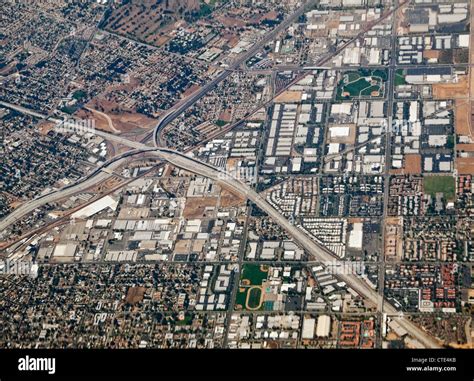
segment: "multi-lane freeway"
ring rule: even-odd
[[[101,131],[96,131],[96,134],[114,142],[126,145],[137,150],[146,150],[172,165],[211,179],[233,191],[244,196],[266,213],[312,256],[317,260],[326,263],[336,264],[340,259],[325,247],[315,241],[301,229],[291,223],[283,216],[258,193],[245,183],[235,178],[231,175],[206,163],[200,161],[183,153],[163,148],[156,148],[150,151],[150,147],[142,143],[131,141],[125,138]],[[391,304],[385,303],[383,312],[391,316],[405,329],[424,346],[428,348],[439,348],[439,343],[427,333],[403,317],[398,316],[398,312]],[[4,229],[12,219],[14,220],[27,213],[49,202],[62,199],[78,189],[69,188],[32,201],[17,209],[0,223],[0,230]],[[344,281],[359,294],[375,306],[380,305],[381,296],[362,279],[354,274],[337,274],[339,278]],[[80,186],[87,187],[87,181]]]
[[[156,151],[156,154],[173,165],[212,179],[235,192],[244,196],[265,212],[311,255],[316,259],[324,263],[338,264],[339,258],[325,247],[315,241],[302,230],[296,226],[292,224],[261,196],[246,184],[219,170],[180,153],[169,151]],[[385,303],[383,312],[390,316],[426,348],[438,348],[440,345],[437,340],[405,318],[399,315],[399,312],[391,304]],[[354,289],[357,293],[376,306],[381,305],[380,299],[384,297],[380,295],[373,289],[362,279],[356,275],[343,273],[337,275],[341,280],[345,281],[348,286]]]
[[[147,151],[161,159],[175,166],[212,179],[236,193],[243,195],[265,212],[314,258],[319,261],[333,264],[338,263],[338,258],[324,246],[314,240],[301,229],[291,223],[261,196],[246,184],[219,169],[213,167],[196,159],[179,152],[164,148],[159,148],[159,136],[162,129],[186,110],[227,77],[243,63],[259,51],[263,46],[274,38],[304,13],[306,9],[316,3],[316,0],[311,0],[297,10],[277,27],[267,34],[250,49],[239,57],[225,70],[195,93],[173,108],[160,119],[153,132],[140,142],[136,142],[119,136],[97,130],[96,134],[106,139],[129,147],[134,150],[118,156],[96,170],[78,183],[26,203],[12,212],[0,222],[0,231],[4,230],[7,226],[36,209],[48,203],[56,201],[86,189],[111,175],[107,172],[102,169],[113,169],[119,167],[130,155]],[[337,276],[368,301],[395,320],[416,339],[424,346],[428,348],[436,348],[440,346],[438,341],[404,317],[389,303],[380,303],[383,298],[362,279],[354,274],[338,274]],[[374,26],[370,24],[353,39],[348,41],[318,63],[318,66],[327,62]],[[40,114],[22,107],[0,102],[0,105],[41,118],[46,118],[55,122],[63,122],[52,118],[48,118]],[[407,2],[405,1],[397,7],[383,15],[377,22],[381,21]],[[143,143],[153,135],[155,149]]]
[[[32,212],[36,209],[47,204],[81,192],[113,176],[113,171],[118,168],[130,158],[140,154],[155,150],[156,149],[139,143],[135,148],[115,156],[98,167],[77,182],[64,187],[59,190],[38,197],[18,207],[0,221],[0,232],[26,215]],[[7,108],[42,119],[46,119],[60,125],[64,122],[56,118],[48,117],[42,114],[24,107],[0,101],[0,105]],[[98,134],[109,140],[113,140],[113,138],[119,138],[118,141],[122,143],[125,142],[125,146],[131,146],[132,141],[109,134],[102,135],[100,131],[93,131]]]

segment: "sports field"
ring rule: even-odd
[[[252,264],[245,264],[242,269],[239,288],[236,298],[235,307],[236,310],[259,310],[263,308],[263,293],[262,284],[266,281],[268,273],[268,267],[262,265]]]
[[[344,73],[343,77],[339,84],[337,91],[337,99],[342,100],[362,97],[365,98],[376,98],[384,96],[384,82],[386,79],[386,72],[382,70],[360,70],[358,71]]]
[[[450,176],[429,176],[424,178],[423,185],[425,194],[429,194],[433,197],[435,197],[436,193],[440,192],[444,193],[444,198],[447,200],[454,200],[455,196],[455,181],[454,177]]]

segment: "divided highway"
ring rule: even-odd
[[[235,192],[244,196],[265,212],[311,255],[318,261],[329,263],[336,263],[340,259],[322,245],[315,241],[301,229],[292,224],[261,196],[246,184],[234,178],[227,173],[179,152],[164,148],[159,148],[159,139],[160,131],[232,73],[237,68],[260,50],[263,46],[274,38],[304,13],[307,8],[317,3],[317,0],[311,0],[301,7],[273,30],[267,34],[250,49],[239,57],[223,72],[162,117],[152,133],[147,136],[142,142],[135,142],[122,137],[97,130],[93,132],[109,140],[135,149],[113,159],[76,184],[28,202],[16,209],[9,215],[0,221],[0,231],[4,230],[7,226],[36,209],[48,203],[56,201],[74,194],[95,184],[111,174],[103,172],[104,168],[116,168],[124,162],[127,156],[141,152],[149,152],[161,159],[175,166],[211,179]],[[404,317],[389,303],[384,303],[384,312],[390,316],[411,335],[427,348],[439,348],[440,344],[434,338]],[[380,300],[384,298],[374,290],[361,278],[352,274],[338,274],[337,276],[364,298],[376,306],[381,305]],[[55,122],[63,122],[53,118],[48,118],[35,112],[22,107],[0,102],[0,105],[41,118],[47,119]],[[337,54],[355,40],[353,39],[340,46],[331,56]],[[155,149],[143,143],[153,136]],[[356,39],[373,26],[369,25]],[[377,21],[379,22],[387,17],[393,10]],[[327,62],[330,57],[326,57],[320,64]]]
[[[233,177],[229,174],[208,164],[179,152],[168,149],[157,148],[150,150],[150,147],[142,143],[131,141],[125,138],[101,131],[95,131],[96,134],[112,141],[123,144],[135,149],[148,151],[165,161],[175,166],[214,180],[218,183],[247,198],[265,212],[311,255],[317,260],[326,263],[337,263],[340,259],[326,248],[312,239],[302,230],[292,224],[260,195],[246,184]],[[438,348],[439,344],[434,338],[405,318],[398,316],[399,312],[390,304],[385,303],[383,312],[387,313],[424,346],[428,348]],[[6,220],[16,219],[49,202],[62,199],[78,189],[70,188],[65,190],[61,190],[45,197],[27,203],[16,210],[0,223],[0,231],[9,225]],[[360,295],[370,301],[375,306],[379,305],[381,296],[367,284],[364,280],[353,274],[338,274],[337,276]],[[82,186],[87,186],[84,182]]]
[[[274,39],[278,34],[284,30],[307,11],[307,8],[314,6],[319,1],[315,0],[310,0],[299,8],[292,14],[283,21],[275,28],[266,34],[247,51],[241,55],[221,73],[197,91],[189,96],[181,103],[169,110],[165,115],[161,117],[153,132],[153,139],[155,146],[159,146],[160,131],[200,99],[224,80],[236,69],[242,64],[252,57],[266,44]],[[148,135],[141,142],[145,142],[152,136]]]
[[[304,231],[292,224],[261,196],[246,184],[215,168],[179,153],[168,151],[157,151],[156,154],[173,165],[212,179],[235,192],[244,196],[265,212],[311,255],[317,260],[326,263],[334,264],[340,262],[339,258],[325,247],[321,245],[308,236]],[[426,348],[440,348],[438,341],[414,324],[402,316],[399,316],[399,312],[393,306],[388,303],[384,303],[384,312],[394,320],[417,340]],[[374,304],[374,306],[380,305],[380,300],[381,296],[362,279],[354,274],[337,274],[337,277],[345,282],[348,286],[352,288],[360,295]]]
[[[280,33],[306,12],[308,8],[317,4],[319,0],[310,0],[299,8],[274,29],[266,34],[263,38],[256,43],[247,51],[241,55],[221,73],[197,91],[172,108],[159,119],[154,131],[146,136],[141,142],[146,143],[153,135],[153,142],[156,147],[162,145],[160,141],[160,132],[163,129],[180,115],[224,80],[241,65],[257,53],[266,44],[274,39]],[[314,68],[322,67],[334,57],[339,54],[350,45],[363,36],[376,25],[385,20],[392,14],[410,1],[405,0],[397,6],[381,15],[381,17],[369,23],[354,37],[348,40],[336,48],[335,51],[330,53],[314,64]]]

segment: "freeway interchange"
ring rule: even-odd
[[[129,160],[136,154],[146,152],[171,165],[211,179],[234,192],[243,196],[263,211],[316,260],[325,263],[342,263],[339,258],[324,246],[312,238],[297,226],[291,223],[250,186],[227,173],[206,163],[200,161],[184,153],[163,148],[160,135],[163,129],[231,74],[236,69],[303,14],[309,6],[316,4],[317,0],[312,0],[302,6],[273,30],[267,34],[252,47],[215,78],[169,111],[159,120],[155,128],[140,143],[120,136],[97,130],[94,133],[109,141],[126,146],[132,149],[111,159],[75,184],[35,199],[22,205],[0,221],[0,231],[36,209],[49,203],[57,201],[87,189],[111,176],[111,172],[104,169],[113,170]],[[441,345],[437,340],[403,316],[390,303],[381,303],[384,297],[373,289],[361,278],[354,274],[336,274],[339,278],[361,296],[378,308],[380,312],[388,315],[426,348],[437,348]],[[359,33],[355,38],[348,41],[341,46],[334,52],[315,65],[319,66],[323,65],[366,32],[372,28],[374,24],[370,24]],[[48,117],[22,107],[0,101],[0,105],[41,118],[45,118],[59,124],[66,123],[56,119]],[[406,3],[406,0],[383,16],[378,22],[386,18],[397,9]],[[152,137],[154,147],[144,144]]]
[[[125,138],[96,130],[96,134],[111,141],[125,145],[137,150],[148,151],[162,160],[174,166],[211,179],[233,191],[244,196],[265,212],[314,258],[323,263],[336,263],[340,260],[326,248],[312,239],[300,229],[292,224],[260,195],[246,184],[223,171],[180,152],[164,148],[158,148],[152,149],[143,143],[131,141]],[[387,313],[424,346],[428,348],[439,348],[438,342],[427,333],[402,316],[398,316],[398,311],[392,306],[385,303],[383,312]],[[364,280],[353,274],[338,274],[337,276],[351,287],[360,295],[375,305],[379,304],[381,296],[367,285]],[[7,222],[10,223],[10,219],[16,219],[47,203],[64,198],[78,190],[70,188],[65,190],[60,190],[50,195],[25,204],[22,208],[13,212]],[[0,222],[0,230],[5,228],[5,219]],[[81,189],[89,184],[82,184]]]

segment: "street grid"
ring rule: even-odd
[[[141,143],[135,142],[131,142],[127,139],[116,137],[112,138],[109,134],[102,134],[105,138],[115,139],[118,144],[123,144],[133,148],[135,153],[145,152],[152,155],[156,154],[160,160],[166,161],[179,167],[186,167],[181,159],[186,159],[175,152],[170,152],[165,149],[159,147],[159,132],[165,125],[169,123],[183,112],[220,81],[225,78],[224,74],[223,77],[209,84],[209,87],[204,87],[201,93],[197,94],[182,104],[164,117],[158,124],[153,134],[155,138],[155,148],[143,144],[151,138],[150,134],[144,137]],[[247,245],[248,224],[251,211],[254,206],[251,202],[247,208],[247,216],[244,231],[244,238],[240,245],[238,260],[237,262],[239,270],[234,275],[231,295],[230,304],[226,312],[227,322],[226,330],[223,340],[223,345],[226,347],[228,340],[229,321],[235,307],[235,300],[239,285],[239,281],[242,267],[247,263],[260,263],[268,265],[273,263],[278,264],[294,264],[294,262],[288,261],[269,262],[267,261],[249,261],[245,259],[245,253]],[[382,254],[377,264],[379,269],[379,283],[378,292],[380,296],[378,302],[376,315],[379,322],[383,319],[385,313],[396,316],[391,308],[386,308],[386,303],[384,295],[385,260],[382,249]],[[388,115],[389,125],[390,127],[393,119],[393,109],[394,99],[393,90],[394,86],[395,72],[401,66],[396,64],[396,56],[392,55],[388,69],[388,76],[386,96],[384,99],[387,103],[388,107]],[[389,166],[391,151],[390,147],[391,141],[390,128],[385,135],[386,164],[384,173],[385,189],[389,189],[389,183],[390,177]],[[102,174],[99,178],[100,169],[89,177],[93,177],[93,181],[84,183],[79,190],[73,188],[69,193],[73,194],[89,187],[99,181],[103,181],[113,175],[105,176]],[[258,51],[259,46],[257,46],[247,55],[235,62],[235,68],[231,67],[227,73],[238,69],[250,57]],[[107,163],[104,167],[110,167],[114,168],[123,162],[123,159],[132,154],[129,152]],[[199,163],[197,173],[206,173],[210,170],[215,170],[210,166]],[[385,191],[383,221],[387,218],[388,191]],[[266,311],[247,311],[237,313],[254,314],[271,314],[276,312]],[[27,109],[22,108],[2,102],[2,106],[9,107],[29,113]],[[270,40],[287,25],[283,24],[281,29],[267,36],[262,42]],[[203,261],[202,264],[219,264],[236,263],[227,261],[209,262]],[[392,27],[396,26],[396,18],[397,12],[389,13],[392,17]],[[395,51],[396,41],[396,36],[391,36],[392,50]],[[382,334],[381,330],[377,330],[378,335],[377,340],[379,346],[382,341]],[[304,9],[298,11],[294,16],[289,18],[289,22],[298,17]],[[250,198],[253,203],[259,199],[259,195],[255,194]],[[320,263],[320,261],[301,261],[304,264]],[[319,177],[324,176],[321,166],[316,176]],[[304,314],[309,312],[302,310],[293,312],[297,314]],[[393,7],[396,9],[404,4],[396,2]],[[319,64],[325,64],[329,61],[330,57],[328,57]],[[287,88],[301,78],[300,74]],[[324,135],[327,136],[327,123],[324,123],[325,127]],[[68,193],[61,192],[60,198],[64,198]],[[419,313],[405,313],[405,315],[416,315]],[[35,202],[35,208],[43,201]],[[240,121],[231,126],[232,128],[240,124]],[[34,115],[38,117],[44,117],[36,112]],[[217,312],[208,312],[204,314],[217,314]],[[374,313],[364,313],[373,317]],[[443,263],[442,261],[438,261],[430,263]],[[2,223],[10,224],[11,220]],[[363,313],[358,313],[357,316],[365,315]],[[390,264],[399,263],[403,262],[390,262]],[[337,313],[329,313],[333,315],[340,315]],[[59,198],[56,194],[53,199]],[[355,37],[359,39],[362,34]],[[417,262],[407,262],[413,264]],[[351,41],[345,47],[350,45]],[[340,52],[339,49],[336,54]]]

